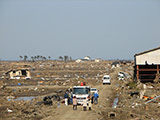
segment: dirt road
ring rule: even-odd
[[[111,108],[111,105],[108,101],[107,103],[107,98],[109,98],[112,94],[112,90],[110,89],[114,86],[112,85],[97,85],[99,86],[94,86],[95,89],[96,87],[99,91],[99,101],[98,105],[92,105],[92,111],[82,111],[82,107],[79,105],[77,110],[73,110],[72,105],[66,106],[63,104],[61,104],[60,108],[58,108],[56,109],[57,115],[51,115],[43,119],[44,120],[50,120],[54,119],[61,120],[87,120],[91,119],[93,120],[97,120],[101,118],[101,116],[98,111],[99,111],[99,108],[100,110],[102,106],[104,106],[110,108]],[[52,111],[55,112],[55,110]]]

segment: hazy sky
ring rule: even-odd
[[[51,56],[52,59],[58,59],[59,56],[67,55],[72,57],[73,59],[82,58],[85,56],[89,56],[93,59],[97,58],[108,59],[133,59],[134,54],[160,46],[160,0],[0,0],[0,59],[5,60],[19,60],[19,55],[26,55],[30,57],[36,55]]]

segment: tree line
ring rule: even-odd
[[[59,57],[60,60],[65,61],[66,64],[67,60],[72,60],[72,57],[70,57],[66,55],[64,57],[60,56]]]
[[[32,56],[30,57],[32,61],[43,60],[43,61],[47,60],[47,57],[40,55],[36,55],[38,56]],[[58,59],[62,61],[65,61],[65,64],[68,60],[72,60],[72,58],[66,55],[63,57],[64,56],[59,56]],[[22,56],[21,54],[19,57],[21,60],[25,61],[29,60],[29,57],[26,55]],[[51,56],[48,56],[48,60],[52,59],[51,58]]]
[[[33,61],[40,60],[47,60],[47,58],[44,56],[39,55],[35,56],[31,56],[31,60]],[[26,55],[23,56],[21,55],[19,56],[21,60],[26,61],[28,60],[28,56]],[[51,58],[49,55],[48,58],[48,59],[52,59]]]

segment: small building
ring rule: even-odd
[[[79,63],[83,61],[81,59],[77,59],[75,62]]]
[[[31,79],[31,74],[29,70],[27,69],[19,69],[15,70],[10,70],[5,73],[5,75],[9,77],[9,79]]]
[[[160,72],[160,47],[159,47],[157,48],[156,48],[146,51],[139,53],[134,55],[135,66],[134,75],[135,78],[140,80],[142,82],[154,82],[152,81],[156,78],[156,74],[159,74]]]
[[[74,62],[80,63],[81,62],[86,62],[90,60],[87,59],[78,59]]]
[[[121,63],[118,61],[116,61],[111,64],[112,65],[112,69],[117,67],[121,67],[120,66]]]
[[[99,58],[94,60],[96,61],[94,62],[98,62],[103,61]]]
[[[85,56],[87,57],[85,57],[83,58],[90,61],[92,59],[88,56]]]

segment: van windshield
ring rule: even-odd
[[[111,79],[108,77],[104,77],[104,79]]]
[[[88,94],[88,88],[73,88],[73,94]]]

